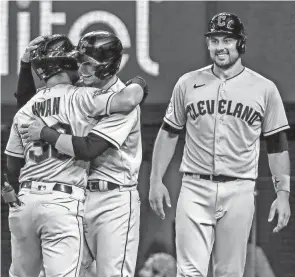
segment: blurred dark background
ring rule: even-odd
[[[179,77],[186,72],[205,66],[209,63],[204,37],[208,21],[215,13],[224,11],[237,13],[245,25],[248,37],[246,54],[244,60],[246,66],[274,81],[277,85],[282,96],[291,128],[288,132],[292,171],[291,184],[292,189],[290,198],[292,215],[288,227],[275,236],[272,232],[274,225],[267,222],[269,208],[275,196],[269,170],[265,145],[262,138],[259,168],[259,177],[257,181],[257,216],[256,235],[257,243],[264,251],[277,277],[295,277],[295,169],[294,165],[295,155],[295,80],[294,76],[295,60],[295,2],[231,2],[141,1],[126,2],[104,1],[81,2],[77,1],[66,2],[62,1],[3,1],[1,5],[1,31],[3,35],[0,42],[1,56],[1,135],[2,173],[5,166],[5,157],[3,153],[9,134],[10,125],[16,110],[16,102],[13,96],[16,88],[19,59],[29,41],[40,34],[61,33],[69,35],[75,43],[83,33],[97,29],[102,29],[114,32],[120,37],[125,47],[125,56],[119,76],[126,81],[136,75],[140,75],[146,79],[150,88],[150,93],[142,113],[142,131],[144,154],[139,180],[139,189],[142,202],[141,233],[137,267],[140,268],[150,253],[163,251],[175,256],[173,225],[176,205],[182,177],[178,171],[181,159],[185,134],[181,134],[176,153],[165,177],[165,183],[168,187],[172,197],[172,208],[167,210],[165,222],[155,216],[149,207],[148,196],[152,148],[174,85]],[[8,210],[6,204],[1,203],[1,277],[8,277],[8,270],[10,263],[10,236],[7,223]],[[37,86],[43,85],[35,78]]]

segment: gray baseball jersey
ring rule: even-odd
[[[86,136],[97,121],[94,116],[108,114],[112,97],[115,95],[113,91],[105,94],[101,94],[102,90],[96,88],[82,87],[77,87],[66,84],[60,84],[53,87],[40,89],[34,97],[21,109],[17,113],[14,118],[10,136],[5,152],[5,154],[26,159],[26,165],[22,168],[19,180],[21,182],[33,180],[47,182],[59,182],[77,186],[85,186],[87,177],[88,163],[81,161],[75,161],[75,159],[61,154],[55,148],[48,144],[40,141],[28,143],[21,138],[19,131],[21,124],[26,124],[31,123],[34,115],[38,115],[50,126],[55,126],[58,131],[79,136]]]
[[[90,132],[99,136],[110,142],[114,146],[107,149],[103,154],[91,161],[89,180],[99,180],[100,184],[104,186],[101,191],[95,191],[87,190],[84,225],[85,229],[85,238],[88,246],[84,248],[84,252],[80,276],[85,276],[88,266],[96,259],[96,276],[104,277],[111,276],[134,276],[139,242],[140,206],[139,194],[136,188],[137,180],[142,158],[142,148],[140,127],[140,108],[137,107],[127,114],[113,114],[106,118],[103,118],[94,126]],[[118,92],[122,90],[125,86],[118,78],[117,83],[108,89]],[[117,183],[121,188],[107,191],[107,182]]]
[[[142,151],[140,115],[140,109],[138,105],[136,108],[127,115],[117,114],[112,115],[108,118],[102,119],[90,132],[100,136],[107,140],[115,146],[115,148],[110,148],[101,155],[92,161],[90,171],[89,180],[98,179],[113,182],[124,186],[128,186],[137,184],[138,175],[142,159]]]
[[[215,76],[211,65],[204,68],[185,74],[180,78],[175,86],[164,120],[168,124],[177,129],[181,129],[186,125],[186,140],[181,167],[182,172],[205,174],[224,175],[242,178],[256,179],[258,172],[258,162],[260,146],[260,139],[261,131],[265,137],[289,128],[281,97],[275,84],[252,70],[245,68],[240,74],[224,81]]]

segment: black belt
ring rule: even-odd
[[[121,187],[117,184],[110,182],[101,180],[90,180],[89,182],[88,180],[87,187],[85,187],[91,191],[100,191],[100,192],[109,190],[113,190]],[[101,182],[105,182],[107,183],[107,187],[106,188],[102,188]]]
[[[234,177],[223,175],[209,175],[197,174],[185,172],[185,174],[191,176],[196,175],[200,176],[200,179],[209,180],[213,181],[214,182],[225,182],[238,180],[240,178]]]
[[[68,185],[59,183],[57,183],[53,186],[52,190],[57,191],[63,192],[65,193],[72,194],[72,187]],[[27,182],[23,182],[20,186],[20,188],[26,188],[31,189],[32,187],[32,182],[30,181],[25,181]],[[43,187],[41,183],[40,185],[38,185],[37,189],[43,191],[45,187],[45,184]]]

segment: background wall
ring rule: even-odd
[[[291,128],[288,133],[291,161],[295,161],[295,101],[293,69],[295,68],[295,35],[295,2],[225,2],[145,1],[141,0],[132,2],[98,1],[57,1],[37,1],[1,2],[1,35],[0,46],[1,64],[1,124],[7,128],[2,130],[1,146],[5,147],[11,121],[16,111],[13,94],[16,88],[18,65],[20,57],[29,41],[40,34],[59,33],[68,34],[76,43],[79,36],[91,30],[102,29],[115,32],[121,39],[125,47],[124,62],[119,76],[124,80],[139,74],[147,80],[150,88],[150,94],[144,107],[142,121],[144,156],[139,179],[139,189],[142,201],[141,236],[137,266],[141,267],[151,249],[152,244],[160,241],[159,249],[175,255],[173,225],[176,205],[182,176],[178,171],[185,137],[181,135],[176,154],[165,177],[165,181],[171,193],[173,207],[167,211],[167,219],[163,221],[156,217],[150,209],[148,201],[149,178],[152,148],[174,85],[179,77],[184,73],[207,65],[209,62],[203,34],[206,30],[207,22],[215,13],[223,11],[233,12],[239,15],[244,23],[248,34],[247,51],[244,60],[247,66],[276,82],[284,102]],[[262,142],[257,186],[259,193],[257,197],[257,242],[265,252],[277,277],[295,277],[295,194],[293,188],[290,199],[292,214],[288,227],[277,235],[272,234],[273,224],[267,223],[269,208],[275,196],[273,192],[265,147]],[[7,224],[7,206],[2,203],[1,244],[1,276],[6,277],[10,261],[10,236]],[[292,163],[292,188],[295,186],[295,167]],[[36,79],[38,87],[40,82]]]
[[[170,97],[172,89],[178,78],[187,71],[205,66],[207,62],[207,52],[203,35],[206,30],[208,21],[216,12],[227,11],[237,13],[244,23],[248,34],[247,51],[245,57],[245,64],[251,68],[274,80],[278,86],[285,102],[295,102],[293,70],[295,63],[295,35],[295,3],[290,1],[278,2],[233,2],[155,1],[142,1],[40,1],[21,1],[13,2],[1,1],[1,39],[0,43],[1,55],[1,77],[2,103],[11,104],[14,100],[12,94],[15,90],[19,59],[29,41],[40,34],[59,33],[68,34],[75,44],[80,35],[91,30],[103,29],[115,32],[121,38],[126,50],[124,59],[128,57],[128,61],[124,64],[120,76],[124,79],[136,74],[142,75],[149,83],[151,90],[147,103],[166,103]]]

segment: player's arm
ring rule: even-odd
[[[129,112],[135,108],[138,104],[142,104],[145,100],[148,94],[148,88],[146,83],[144,79],[138,76],[137,76],[132,79],[126,83],[127,87],[118,93],[112,98],[110,106],[110,113],[125,112]]]
[[[25,162],[24,154],[24,150],[20,134],[19,134],[17,126],[17,120],[15,117],[11,127],[10,134],[4,153],[7,155],[6,165],[7,169],[7,174],[9,182],[13,186],[16,191],[18,190],[18,180],[20,173],[21,168],[24,166]]]
[[[25,164],[25,160],[24,158],[20,158],[8,155],[7,156],[7,161],[6,159],[7,166],[6,164],[7,170],[7,175],[9,183],[10,184],[12,185],[16,192],[18,192],[19,184],[19,182],[18,181],[21,169]]]
[[[271,208],[269,217],[269,221],[272,221],[276,212],[279,212],[278,223],[276,227],[275,226],[274,232],[278,232],[287,225],[290,215],[289,199],[290,189],[290,161],[288,149],[288,145],[287,136],[285,131],[281,131],[266,138],[268,157],[269,165],[272,176],[272,179],[277,196],[277,200],[273,204]]]
[[[31,51],[34,50],[41,41],[44,40],[43,37],[40,36],[31,41],[25,51],[21,59],[21,63],[19,75],[17,83],[17,90],[14,94],[17,100],[17,106],[19,110],[22,106],[23,106],[35,95],[36,91],[36,89],[31,69],[30,56]]]
[[[158,133],[154,146],[152,158],[152,166],[150,179],[151,185],[156,185],[163,180],[163,177],[168,167],[175,152],[176,147],[181,130],[176,129],[171,126],[164,121]]]
[[[108,141],[101,137],[90,132],[86,137],[82,137],[69,135],[61,134],[55,130],[46,126],[41,130],[40,138],[44,140],[55,147],[59,151],[63,153],[81,160],[89,161],[104,153],[108,148],[112,146]]]
[[[136,77],[130,80],[125,88],[119,92],[112,92],[104,93],[101,89],[90,87],[81,87],[77,88],[70,102],[76,102],[76,106],[84,113],[89,117],[93,117],[109,115],[113,113],[121,112],[129,112],[135,108],[140,102],[141,104],[142,99],[146,97],[148,89],[146,84],[144,80],[140,77]]]
[[[184,104],[184,91],[182,90],[180,82],[178,82],[174,89],[171,100],[167,109],[163,124],[157,136],[154,147],[152,159],[152,166],[150,178],[150,187],[149,198],[150,204],[155,213],[163,219],[165,218],[165,215],[163,207],[163,200],[165,197],[165,201],[168,207],[171,207],[171,203],[169,193],[166,187],[163,183],[163,177],[174,154],[179,136],[179,135],[185,124],[186,120],[186,114]]]
[[[127,137],[139,116],[139,109],[135,109],[126,115],[120,114],[115,114],[105,118],[96,125],[86,137],[81,137],[62,134],[59,133],[53,129],[48,127],[43,127],[40,136],[40,138],[46,141],[52,145],[58,150],[63,153],[81,160],[89,161],[99,156],[109,148],[112,147],[119,149]]]
[[[17,108],[19,109],[25,105],[35,94],[36,93],[36,89],[33,77],[31,70],[31,63],[29,62],[25,62],[21,61],[21,65],[18,79],[17,84],[17,90],[14,94],[17,100]]]
[[[288,129],[289,127],[283,104],[282,100],[276,87],[273,83],[269,90],[267,96],[267,103],[262,124],[262,130],[266,139],[269,165],[275,190],[277,194],[277,197],[270,208],[269,221],[272,221],[276,213],[278,213],[278,222],[273,231],[278,232],[287,225],[290,215],[289,195],[290,189],[290,162],[288,150],[288,143],[286,134],[284,130]]]
[[[275,134],[266,137],[267,148],[269,165],[272,176],[273,181],[275,190],[278,196],[284,196],[289,198],[290,188],[290,161],[288,149],[288,143],[287,136],[285,131],[282,131]]]

